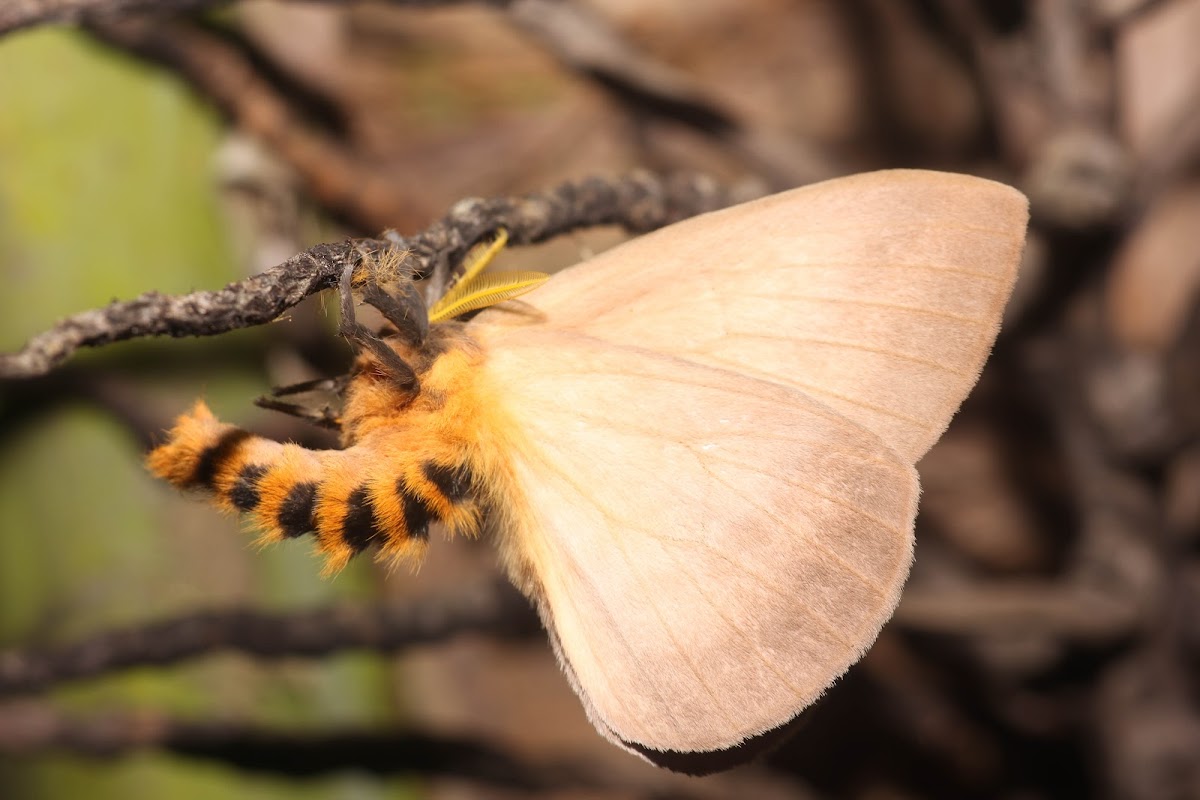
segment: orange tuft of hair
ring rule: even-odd
[[[470,420],[486,421],[488,415],[473,376],[481,354],[458,323],[436,324],[421,351],[387,340],[419,373],[421,390],[414,396],[395,384],[372,353],[360,354],[345,394],[342,450],[314,451],[296,444],[274,442],[218,420],[202,400],[177,419],[165,442],[146,457],[149,471],[180,489],[202,491],[221,509],[243,513],[260,531],[259,541],[265,544],[311,534],[326,562],[325,573],[337,573],[355,555],[373,546],[386,562],[419,563],[426,550],[430,523],[440,523],[451,533],[475,534],[481,524],[483,488],[477,484],[479,439]]]

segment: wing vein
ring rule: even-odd
[[[829,546],[810,535],[805,537],[808,542],[824,552],[847,572],[855,577],[864,585],[880,596],[887,596],[886,588],[872,580],[848,563]],[[849,504],[834,498],[805,485],[792,482],[791,485],[809,493],[855,512],[878,525],[885,530],[902,535],[902,531]],[[752,498],[730,484],[707,468],[707,465],[702,465],[712,478],[740,497],[744,501],[755,505],[775,522],[780,529],[789,530],[788,526],[779,515],[764,507],[753,502]]]
[[[847,269],[864,268],[887,270],[921,270],[965,275],[992,283],[1007,284],[1008,280],[1006,276],[999,276],[989,273],[970,270],[954,266],[934,264],[920,264],[888,263],[876,262],[868,264],[852,261],[841,262],[831,261],[814,261],[810,262],[795,261],[774,266],[774,270],[807,269]]]
[[[657,697],[661,706],[666,712],[675,728],[679,728],[679,721],[672,709],[659,692],[653,681],[645,677],[642,661],[636,658],[632,648],[623,634],[619,625],[612,625],[612,629],[621,646],[631,656],[630,661],[643,675],[643,684],[651,689]],[[569,562],[573,567],[577,577],[583,577],[592,588],[593,594],[599,598],[603,596],[590,580],[586,580],[587,571],[581,568],[571,554],[559,548],[553,548],[559,553],[559,557]],[[587,615],[583,613],[572,592],[565,588],[560,590],[559,595],[572,609],[577,619],[585,619]],[[618,686],[619,682],[613,680],[603,661],[592,654],[592,666],[602,675],[606,686]],[[630,709],[624,702],[619,691],[609,692],[610,697],[630,716]],[[581,487],[573,482],[568,481],[574,491],[586,500],[590,495],[581,493]],[[583,637],[583,641],[590,651],[587,637]],[[604,613],[611,615],[608,607],[604,606]]]
[[[865,402],[813,384],[803,382],[791,377],[787,378],[785,384],[782,377],[746,366],[726,357],[704,352],[705,363],[712,362],[729,366],[731,371],[763,381],[797,388],[809,394],[819,394],[870,410],[911,424],[923,430],[933,430],[934,426],[923,420],[900,413],[888,408]],[[823,418],[842,422],[846,421],[845,417],[828,413],[819,415]]]
[[[759,295],[746,292],[741,292],[738,296],[768,301],[775,300],[787,301],[796,300],[819,302],[825,302],[893,310],[920,314],[962,322],[977,326],[983,326],[981,318],[947,312],[934,309],[889,302],[865,300],[855,298],[800,294],[781,294]]]
[[[941,363],[896,351],[880,348],[858,343],[809,337],[780,335],[739,331],[733,331],[732,335],[740,337],[793,342],[802,342],[814,344],[875,353],[879,355],[922,365],[934,369],[963,377],[973,377],[962,371],[954,369]]]
[[[597,420],[607,429],[653,441],[664,439],[661,429],[645,427],[626,421],[618,422],[602,413],[592,412],[580,408],[567,412],[563,412],[562,416],[572,419],[582,418]],[[773,431],[767,434],[757,435],[749,431],[721,431],[723,438],[735,441],[779,441],[784,439],[780,431]],[[876,455],[865,459],[860,452],[848,450],[832,450],[823,445],[822,452],[828,455],[853,455],[865,463],[884,464],[893,464],[891,460]],[[820,443],[824,441],[821,437],[797,437],[787,437],[790,442],[807,444]],[[684,441],[672,438],[672,441],[695,454],[695,440]],[[744,463],[739,466],[749,466]]]
[[[657,594],[651,591],[642,574],[635,569],[633,560],[619,535],[613,537],[629,572],[639,586],[641,593],[659,621],[660,627],[691,672],[696,681],[710,697],[714,706],[719,709],[726,723],[731,727],[736,727],[735,723],[721,707],[717,693],[707,682],[695,662],[673,633],[657,601]],[[559,470],[560,479],[566,481],[582,497],[590,500],[595,507],[595,502],[571,476]],[[598,508],[603,516],[608,516],[603,509]]]
[[[888,225],[888,231],[902,230],[907,231],[926,231],[939,236],[948,230],[956,229],[992,235],[1001,240],[1016,243],[1024,242],[1024,237],[1014,236],[1010,230],[1001,230],[983,226],[977,226],[960,223],[943,223],[931,224],[922,221],[909,223],[897,222]],[[809,235],[860,233],[865,231],[873,238],[878,238],[882,235],[877,227],[863,226],[845,226],[839,227],[822,225],[819,230],[808,231]]]
[[[703,598],[732,631],[753,647],[762,662],[796,695],[802,697],[804,693],[787,679],[766,656],[760,645],[721,611],[720,607],[703,590],[692,571],[677,557],[671,545],[703,548],[717,558],[751,576],[755,581],[781,596],[786,596],[788,590],[769,576],[754,569],[742,561],[736,560],[707,541],[667,535],[639,520],[620,520],[621,526],[635,530],[647,538],[660,543],[677,572],[685,574],[699,596]],[[801,604],[800,609],[814,623],[834,639],[851,649],[857,646],[813,609]],[[874,584],[841,559],[821,542],[808,538],[809,542],[826,552],[850,574],[854,576],[868,588],[875,590]],[[718,476],[712,476],[748,503],[773,518],[781,529],[786,528],[773,513],[750,497],[736,490]],[[625,560],[633,573],[630,560]],[[575,485],[574,489],[579,492],[581,488]],[[881,597],[886,593],[877,590]],[[613,539],[621,538],[618,533]]]

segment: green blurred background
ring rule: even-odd
[[[62,316],[150,290],[177,292],[209,288],[243,277],[212,175],[225,124],[176,78],[109,51],[72,30],[48,29],[12,35],[0,41],[0,312],[0,349],[12,350]],[[141,469],[142,446],[128,430],[86,403],[66,401],[44,409],[21,409],[21,425],[0,430],[0,645],[49,643],[194,608],[240,604],[283,609],[370,596],[375,578],[370,565],[355,565],[335,581],[322,581],[303,546],[254,551],[234,520],[164,490]],[[220,656],[170,670],[135,670],[52,694],[54,702],[73,712],[147,707],[196,718],[230,718],[302,730],[315,723],[371,726],[394,720],[401,704],[378,658],[349,655],[321,662],[255,665],[242,658]],[[48,755],[20,761],[0,756],[0,797],[27,800],[76,797],[380,798],[414,796],[404,783],[341,777],[296,784],[153,755],[140,755],[110,762]],[[180,409],[199,391],[230,419],[247,421],[250,398],[267,389],[265,374],[249,358],[240,370],[225,368],[159,385]],[[78,357],[74,365],[141,380],[156,361],[204,359],[213,342],[128,343]],[[262,332],[234,334],[218,348],[262,350]],[[193,567],[183,576],[162,567],[180,562]],[[13,413],[13,399],[0,396],[0,415]]]

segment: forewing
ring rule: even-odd
[[[895,607],[910,564],[917,487],[914,469],[872,433],[786,386],[538,326],[504,330],[475,326],[489,354],[485,369],[519,438],[512,443],[506,547],[557,640],[561,657],[597,727],[618,742],[663,751],[703,752],[724,749],[790,721],[863,653]]]
[[[935,442],[976,380],[991,347],[1017,271],[1027,218],[1026,199],[1011,187],[974,177],[919,171],[887,171],[832,180],[698,217],[637,239],[563,272],[523,299],[541,313],[547,326],[588,333],[611,343],[637,346],[795,387],[879,434],[896,451],[914,462]],[[500,308],[486,313],[487,322],[524,324],[528,317]]]

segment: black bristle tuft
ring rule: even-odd
[[[243,467],[230,491],[229,496],[235,507],[244,512],[252,510],[257,507],[260,501],[258,486],[260,480],[267,473],[267,466],[250,464]]]
[[[296,538],[316,529],[314,510],[317,486],[315,482],[301,482],[293,486],[279,509],[277,521],[286,538]]]
[[[197,460],[195,469],[187,484],[190,487],[200,487],[210,490],[214,489],[216,476],[224,464],[236,454],[242,442],[252,435],[243,429],[231,429],[219,437],[217,441],[202,452]]]

